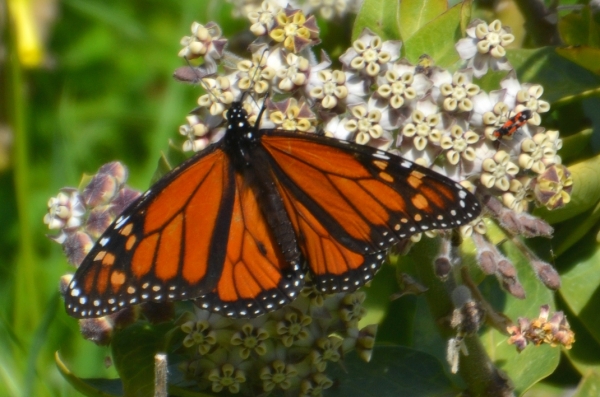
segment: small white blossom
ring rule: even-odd
[[[211,115],[222,115],[226,109],[234,100],[237,96],[233,90],[234,88],[232,83],[228,77],[218,76],[216,79],[208,78],[201,79],[209,92],[198,99],[198,103],[201,107],[205,107],[209,109]]]
[[[492,188],[494,187],[502,191],[507,191],[510,186],[510,179],[519,172],[519,167],[510,160],[510,156],[507,152],[500,150],[491,158],[485,159],[483,162],[483,172],[480,178],[481,183],[488,188]]]
[[[365,28],[357,40],[353,44],[340,58],[340,60],[345,68],[373,77],[387,70],[387,65],[399,58],[401,43],[400,41],[382,41],[381,38],[368,29]]]
[[[396,61],[384,74],[378,77],[378,82],[377,95],[388,103],[392,108],[396,109],[409,104],[416,100],[421,99],[432,86],[432,82],[422,74],[415,74],[415,67],[406,61]]]
[[[346,82],[346,75],[343,71],[326,69],[311,74],[309,86],[311,87],[308,92],[310,97],[319,101],[324,109],[332,109],[336,107],[340,101],[344,100],[348,95],[348,89],[345,84]]]
[[[472,68],[476,77],[480,77],[487,73],[489,66],[493,71],[502,70],[510,70],[512,67],[506,57],[506,52],[505,47],[514,41],[514,37],[510,32],[509,27],[503,27],[499,20],[495,20],[490,25],[478,19],[471,22],[466,30],[467,37],[459,40],[455,47],[461,58],[468,61],[467,67]]]
[[[446,156],[450,164],[454,165],[458,164],[461,159],[472,162],[476,159],[476,155],[474,145],[480,141],[480,136],[476,133],[470,130],[465,130],[466,126],[462,122],[457,122],[450,127],[449,133],[441,137],[440,145],[446,152]]]
[[[284,92],[289,92],[307,83],[309,73],[310,73],[310,62],[305,58],[289,52],[285,58],[285,63],[276,69],[277,87]]]
[[[258,9],[252,10],[247,14],[248,18],[252,24],[249,30],[257,36],[262,36],[267,35],[276,23],[276,15],[281,11],[282,7],[269,1],[263,1]]]
[[[510,183],[509,191],[502,195],[502,203],[508,208],[518,213],[525,212],[528,210],[530,202],[534,200],[530,185],[531,178],[524,177],[522,178],[516,178],[511,180]]]
[[[395,126],[390,124],[389,112],[372,106],[363,104],[355,106],[350,109],[351,116],[345,120],[344,125],[345,129],[354,136],[354,140],[359,144],[365,145],[374,140],[384,139],[387,145],[391,140],[391,136],[390,132]],[[381,142],[378,142],[378,147],[381,147]]]
[[[49,229],[59,229],[77,227],[81,226],[83,222],[82,218],[85,213],[85,206],[77,189],[67,188],[63,188],[56,197],[50,198],[48,202],[48,212],[44,217],[44,223],[47,224]]]
[[[227,42],[227,40],[221,38],[222,33],[220,27],[212,21],[204,26],[195,21],[191,26],[192,36],[186,36],[182,38],[180,44],[185,47],[178,54],[181,58],[192,59],[200,57],[204,57],[206,61],[213,62],[221,58]]]
[[[418,151],[423,151],[429,143],[439,146],[443,132],[443,119],[438,107],[428,97],[418,102],[416,107],[402,129],[401,136],[412,139],[412,144]]]

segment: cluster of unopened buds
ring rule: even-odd
[[[473,81],[491,70],[511,70],[504,47],[515,39],[499,22],[472,21],[456,48],[467,67],[454,73],[434,65],[426,55],[415,65],[400,57],[401,41],[385,41],[366,28],[339,59],[341,66],[338,70],[324,52],[318,62],[311,49],[321,41],[315,18],[289,6],[284,9],[267,0],[247,14],[257,41],[251,46],[252,58],[241,60],[225,51],[227,42],[216,23],[192,24],[192,35],[182,38],[180,56],[190,62],[203,61],[200,65],[181,68],[174,74],[178,79],[203,86],[207,90],[179,130],[185,138],[184,151],[200,151],[224,136],[227,109],[249,89],[254,94],[243,97],[250,123],[261,122],[261,127],[322,134],[395,153],[455,180],[477,195],[487,210],[477,219],[459,229],[462,238],[472,238],[477,251],[477,262],[485,274],[496,276],[507,291],[520,299],[526,296],[513,265],[486,236],[487,229],[483,216],[495,221],[512,236],[552,236],[552,227],[528,212],[534,203],[554,210],[569,202],[573,179],[558,154],[561,144],[558,132],[540,128],[541,114],[550,110],[539,84],[520,84],[514,71],[509,71],[496,91],[486,92]],[[262,391],[298,389],[304,395],[316,395],[333,384],[324,372],[328,362],[336,362],[351,348],[369,360],[377,326],[358,326],[358,322],[364,315],[364,292],[324,296],[307,286],[302,297],[281,310],[250,320],[233,320],[198,309],[178,321],[188,358],[180,364],[189,382],[217,391]],[[55,240],[62,244],[71,263],[78,265],[101,233],[137,194],[124,186],[126,173],[119,163],[105,165],[82,191],[65,189],[49,203],[50,212],[44,220],[51,229],[61,230]],[[520,321],[510,340],[534,342],[531,335],[541,335],[537,340],[565,338],[563,333],[553,333],[554,320],[545,323]],[[436,272],[443,280],[458,262],[448,234],[440,234],[442,241]],[[556,289],[560,284],[556,270],[527,251],[534,270],[547,287]],[[484,318],[479,311],[472,327],[459,326],[467,313],[456,319],[457,337],[476,332]],[[256,120],[262,107],[267,109],[260,122]]]

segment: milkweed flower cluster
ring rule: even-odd
[[[61,244],[69,262],[77,268],[92,247],[94,243],[119,214],[141,194],[126,185],[128,174],[126,167],[118,162],[112,162],[102,166],[95,175],[83,177],[80,188],[63,188],[56,197],[52,197],[48,202],[48,212],[44,217],[44,222],[50,230],[59,232],[48,236],[54,241]]]
[[[338,59],[342,68],[337,68],[324,52],[319,61],[311,50],[319,42],[318,31],[313,18],[292,7],[283,8],[271,2],[263,2],[261,8],[249,17],[257,39],[251,47],[252,59],[239,61],[236,68],[227,67],[227,51],[196,69],[196,77],[217,67],[209,66],[213,61],[225,67],[219,76],[204,76],[202,85],[210,92],[198,100],[199,106],[192,113],[193,122],[183,125],[179,131],[187,138],[183,149],[202,148],[222,138],[225,115],[201,103],[225,98],[219,111],[241,97],[241,92],[253,88],[255,97],[246,99],[245,106],[254,124],[261,107],[267,107],[260,127],[307,132],[315,132],[392,152],[436,171],[460,183],[478,196],[486,209],[482,216],[459,229],[462,238],[471,238],[477,250],[477,262],[485,274],[496,276],[503,288],[516,297],[525,298],[526,292],[519,281],[514,264],[488,239],[485,218],[493,220],[511,235],[529,237],[553,235],[552,227],[529,212],[534,205],[557,209],[569,202],[573,183],[569,170],[562,164],[558,151],[563,146],[558,131],[541,128],[541,115],[549,111],[549,104],[542,99],[543,87],[537,84],[520,83],[506,56],[505,47],[515,40],[509,29],[496,20],[490,24],[477,19],[468,26],[466,38],[459,40],[455,47],[465,62],[465,68],[453,72],[434,65],[432,59],[424,55],[416,65],[400,57],[402,42],[385,41],[367,28]],[[449,234],[427,231],[426,236],[441,235],[441,252],[435,263],[437,276],[446,279],[460,259],[451,247]],[[558,274],[551,265],[540,260],[527,250],[533,270],[548,288],[557,289],[560,285]],[[487,92],[475,80],[489,71],[507,70],[498,90]],[[460,342],[465,327],[457,327],[457,337]],[[201,123],[202,135],[194,133]],[[417,242],[422,235],[415,235],[410,239]],[[483,322],[483,316],[477,324],[475,332]],[[206,127],[209,118],[213,128]],[[217,34],[212,40],[222,40]]]
[[[256,394],[274,391],[295,391],[293,395],[316,396],[333,385],[333,380],[326,375],[327,366],[338,364],[349,350],[354,350],[367,362],[371,357],[377,325],[370,325],[359,328],[359,320],[367,313],[362,304],[365,298],[364,292],[356,292],[349,294],[336,294],[325,297],[307,287],[299,298],[284,308],[264,316],[248,320],[234,320],[198,309],[180,319],[180,327],[185,336],[182,343],[188,357],[178,365],[184,375],[184,380],[178,387],[197,387],[215,392],[226,390],[231,393]]]
[[[335,69],[331,60],[323,52],[319,62],[310,49],[320,41],[313,16],[305,16],[300,9],[278,7],[270,2],[264,2],[257,14],[249,15],[257,40],[251,47],[252,59],[239,61],[236,68],[228,68],[223,60],[231,56],[224,50],[196,69],[196,76],[218,69],[212,63],[225,66],[225,74],[205,76],[202,84],[209,92],[198,99],[199,104],[179,131],[187,138],[183,149],[200,150],[223,137],[224,110],[246,90],[254,89],[255,97],[244,99],[251,122],[255,122],[261,107],[266,106],[266,114],[261,121],[261,127],[307,132],[320,132],[326,135],[390,151],[432,169],[460,183],[478,196],[487,208],[485,215],[460,228],[463,238],[473,237],[480,265],[486,274],[495,275],[508,292],[522,299],[525,295],[513,265],[486,237],[484,216],[492,218],[512,235],[550,237],[553,231],[550,225],[528,213],[534,204],[552,209],[564,206],[570,199],[572,180],[569,170],[562,164],[558,151],[563,146],[558,131],[546,131],[541,125],[541,114],[548,112],[550,104],[542,99],[543,87],[536,84],[520,83],[513,69],[509,71],[496,91],[486,92],[473,80],[491,70],[509,70],[505,48],[514,38],[498,20],[489,25],[479,20],[473,21],[467,30],[467,37],[457,43],[457,49],[467,64],[465,68],[452,72],[433,65],[433,60],[424,55],[416,66],[400,56],[402,42],[385,41],[366,28],[339,59],[342,68]],[[543,270],[545,276],[539,278],[552,289],[559,287],[558,276],[551,265],[533,267],[536,272]],[[202,40],[222,41],[221,33],[214,28],[215,35]],[[411,238],[417,242],[422,236],[416,235]],[[525,119],[517,124],[516,115]],[[268,98],[282,98],[275,102]]]

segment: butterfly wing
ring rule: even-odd
[[[242,183],[229,158],[218,144],[185,162],[164,177],[120,215],[104,233],[81,264],[66,290],[65,303],[68,314],[79,318],[96,317],[114,312],[126,306],[151,301],[185,300],[201,297],[201,303],[209,310],[225,312],[232,316],[253,316],[281,301],[289,302],[301,286],[298,265],[288,264],[281,255],[262,213],[256,210],[256,196],[251,187]]]
[[[270,155],[275,179],[310,269],[319,289],[327,293],[354,290],[372,278],[384,260],[384,251],[400,239],[426,230],[452,228],[468,223],[480,213],[480,206],[476,198],[459,184],[433,171],[387,152],[330,138],[277,131],[266,131],[261,140],[262,146]]]

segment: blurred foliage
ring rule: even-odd
[[[182,62],[177,56],[179,38],[188,33],[192,21],[217,21],[231,40],[230,48],[241,53],[250,40],[240,33],[247,24],[231,17],[232,6],[221,1],[159,1],[43,0],[13,1],[1,9],[3,58],[0,68],[0,219],[0,377],[0,396],[79,396],[59,372],[76,384],[80,378],[116,377],[108,348],[96,346],[80,337],[77,322],[65,314],[57,289],[59,277],[70,270],[58,246],[47,239],[42,221],[48,199],[65,185],[76,186],[83,173],[92,173],[105,163],[118,159],[130,168],[130,185],[145,191],[170,138],[177,139],[177,129],[197,99],[199,89],[176,82],[170,76]],[[358,15],[353,34],[380,21],[379,32],[386,38],[401,38],[406,43],[402,51],[413,61],[425,51],[447,66],[459,60],[452,46],[469,13],[489,21],[499,16],[517,35],[516,46],[507,54],[521,81],[543,84],[553,110],[542,119],[545,127],[560,129],[565,145],[561,154],[572,171],[576,182],[572,205],[557,213],[538,212],[556,226],[554,240],[532,241],[538,255],[552,261],[562,275],[562,288],[554,298],[556,307],[567,312],[577,340],[572,350],[564,352],[559,365],[558,349],[530,347],[520,354],[506,344],[506,336],[486,328],[480,340],[493,361],[510,375],[519,394],[534,386],[527,396],[555,396],[572,387],[576,396],[592,395],[600,386],[600,321],[597,314],[600,303],[600,264],[598,240],[598,172],[600,84],[600,16],[587,5],[565,0],[559,4],[577,6],[557,10],[558,23],[551,32],[529,28],[539,18],[528,10],[533,1],[502,1],[502,12],[494,11],[491,2],[481,2],[471,11],[469,4],[448,8],[446,2],[430,2],[366,0],[365,10]],[[411,296],[389,303],[388,296],[397,290],[392,267],[385,268],[369,290],[370,315],[364,322],[380,322],[378,342],[409,346],[413,349],[378,347],[366,378],[373,380],[385,368],[394,381],[403,377],[424,386],[413,393],[450,393],[462,381],[446,372],[444,339],[437,333],[424,298]],[[552,293],[543,287],[499,230],[498,242],[517,266],[529,298],[521,302],[503,293],[494,280],[485,279],[480,288],[496,310],[502,311],[514,321],[519,316],[535,317],[541,304],[553,301]],[[349,375],[340,371],[340,390],[330,395],[346,395],[343,390],[379,390],[379,394],[408,395],[402,384],[379,382],[366,386],[359,376],[365,372],[351,355],[346,365]],[[334,26],[321,23],[323,45],[334,59],[349,45],[350,37],[339,37]],[[419,259],[403,258],[397,266],[412,268]],[[93,381],[80,384],[81,391],[95,390]],[[120,393],[114,383],[101,385],[110,393]],[[59,368],[55,364],[55,352],[60,351]],[[555,36],[562,40],[558,47],[553,41]]]

